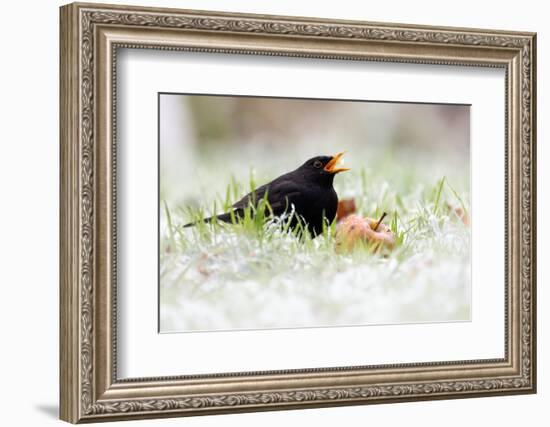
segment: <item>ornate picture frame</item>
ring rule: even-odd
[[[344,21],[75,3],[61,7],[60,118],[61,157],[60,280],[60,418],[71,423],[253,411],[531,393],[536,391],[536,65],[536,35],[532,33]],[[503,68],[506,74],[505,185],[505,326],[504,358],[496,359],[372,366],[358,366],[266,372],[222,373],[201,376],[117,379],[116,283],[117,255],[116,215],[116,77],[115,68],[118,48],[176,50],[220,53],[426,64],[465,65]]]

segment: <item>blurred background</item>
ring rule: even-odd
[[[343,161],[354,171],[374,169],[383,171],[383,165],[388,164],[388,172],[384,178],[390,183],[405,179],[410,186],[434,181],[445,175],[461,191],[469,191],[469,106],[346,101],[285,99],[223,96],[207,96],[164,94],[160,96],[160,142],[161,198],[172,204],[210,207],[212,200],[223,194],[232,176],[237,182],[247,181],[252,173],[257,184],[264,183],[301,165],[305,160],[318,155],[330,155],[340,151],[348,151]],[[336,188],[345,192],[339,196],[353,195],[353,188],[344,187],[341,175],[335,181]],[[396,170],[403,172],[392,176]]]
[[[457,208],[468,212],[470,196],[469,106],[220,96],[161,94],[159,98],[160,124],[160,331],[165,332],[426,322],[465,321],[470,320],[470,222],[457,220]],[[296,168],[309,158],[319,155],[330,155],[345,150],[345,165],[352,170],[336,176],[334,185],[340,199],[353,198],[361,215],[378,218],[383,210],[396,220],[398,230],[404,236],[402,245],[386,257],[361,254],[336,254],[332,248],[315,239],[315,247],[306,248],[282,235],[267,245],[243,235],[235,227],[204,235],[193,228],[180,228],[192,219],[190,210],[203,209],[206,215],[220,214],[220,207],[229,196],[233,203],[250,191],[250,180],[258,186]]]

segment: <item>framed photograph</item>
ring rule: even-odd
[[[60,86],[61,184],[60,382],[62,419],[71,423],[527,393],[536,392],[536,162],[535,127],[536,37],[534,33],[436,27],[72,3],[61,8],[61,82]]]

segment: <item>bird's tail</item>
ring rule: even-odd
[[[234,211],[233,213],[226,213],[205,218],[202,221],[206,223],[211,223],[215,221],[220,221],[228,223],[231,223],[233,217],[238,217],[238,211]],[[183,225],[183,228],[186,228],[191,227],[197,225],[198,221],[194,221]]]

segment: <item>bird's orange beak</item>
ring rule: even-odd
[[[325,165],[324,170],[329,173],[334,174],[341,172],[348,171],[349,169],[350,168],[338,167],[338,163],[345,153],[346,152],[341,152],[336,154],[335,154],[329,162]]]

